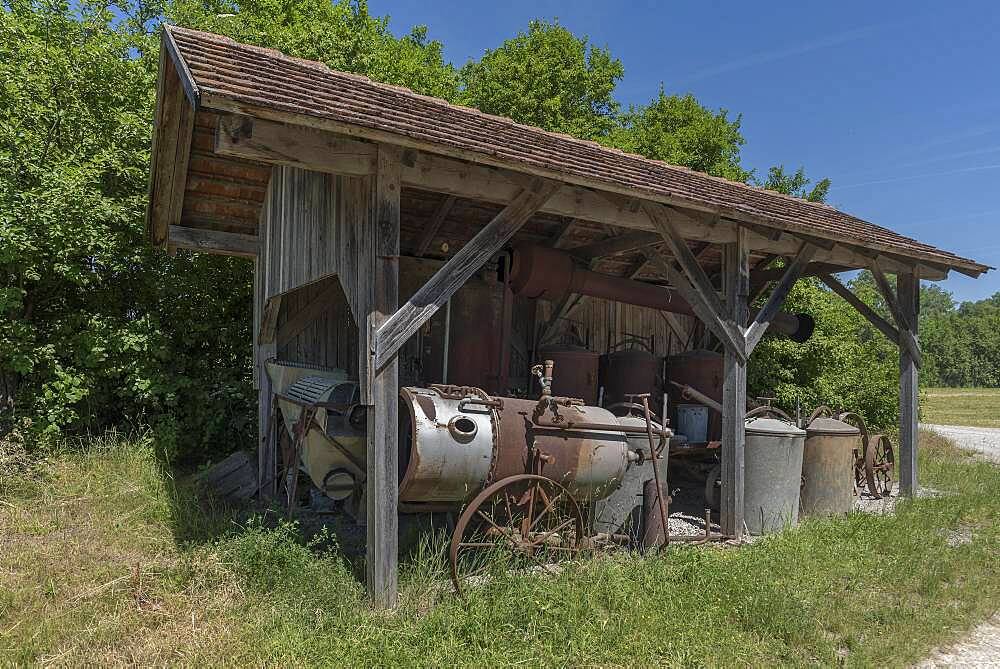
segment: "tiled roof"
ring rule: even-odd
[[[922,243],[829,207],[623,152],[561,134],[548,132],[362,77],[333,70],[320,63],[290,57],[273,50],[238,43],[228,38],[183,28],[168,27],[195,95],[228,100],[241,105],[318,118],[407,138],[442,152],[482,157],[492,163],[523,170],[541,170],[577,184],[602,183],[714,211],[720,215],[863,246],[978,273],[990,269],[984,265]]]

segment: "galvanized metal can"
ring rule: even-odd
[[[801,510],[804,515],[819,516],[846,514],[852,510],[854,502],[854,451],[860,445],[860,431],[857,427],[833,418],[820,416],[816,418],[807,425],[802,468],[803,487],[801,493]]]
[[[757,418],[747,422],[744,479],[744,518],[749,532],[755,535],[772,533],[797,524],[799,507],[803,453],[806,432],[789,423],[771,418]]]

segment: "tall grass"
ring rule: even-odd
[[[86,452],[58,454],[0,494],[0,656],[14,662],[382,665],[612,664],[689,666],[846,664],[903,666],[996,609],[1000,596],[1000,473],[995,467],[965,458],[940,440],[924,435],[922,474],[928,484],[953,494],[901,503],[895,516],[860,515],[806,522],[798,529],[739,549],[675,547],[651,559],[615,554],[583,562],[555,576],[496,577],[459,600],[451,594],[439,545],[430,538],[402,568],[400,609],[392,613],[371,611],[351,567],[328,533],[306,538],[296,525],[237,520],[219,510],[206,513],[160,463],[149,440],[97,440]],[[967,543],[952,541],[959,528],[972,536]]]

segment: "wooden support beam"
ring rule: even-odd
[[[641,251],[651,266],[666,276],[670,282],[673,289],[677,290],[691,306],[698,319],[721,341],[727,341],[728,337],[732,336],[733,329],[728,326],[722,316],[702,301],[700,294],[688,280],[686,276],[674,266],[672,261],[659,251],[650,247]],[[743,343],[744,339],[741,332],[734,345],[737,351],[745,355]]]
[[[316,129],[300,125],[288,125],[286,115],[269,109],[254,109],[252,123],[253,145],[217,139],[217,154],[264,162],[290,164],[285,161],[317,171],[341,174],[359,174],[364,172],[365,157],[373,150],[371,142],[348,136],[347,128],[338,128],[335,132],[319,131],[332,135],[335,151],[327,154],[304,148],[291,155],[291,140],[300,148],[316,140]],[[462,198],[504,204],[513,200],[531,175],[504,167],[479,164],[422,150],[417,147],[405,151],[401,178],[405,186],[454,195]],[[564,183],[539,210],[546,213],[637,230],[656,231],[631,195],[588,185]],[[734,241],[736,225],[727,224],[729,217],[720,218],[720,212],[677,206],[670,207],[676,226],[685,238],[720,243]],[[757,226],[749,238],[751,246],[758,251],[788,256],[796,252],[804,236],[799,233],[789,233],[774,241],[772,230],[781,229],[774,221],[754,220],[740,223]],[[853,268],[867,267],[869,258],[861,244],[804,235],[821,249],[815,259]],[[210,95],[202,95],[202,106],[236,113],[240,119],[252,111],[240,105],[211,106],[215,99]],[[885,252],[887,267],[892,271],[908,269],[914,261],[900,262]],[[946,272],[929,266],[922,276],[931,279],[944,277]],[[280,139],[271,144],[264,140],[278,135]],[[279,117],[282,123],[267,119]],[[295,133],[304,133],[300,140]],[[403,139],[393,135],[395,142]],[[620,200],[615,204],[609,197]]]
[[[909,322],[908,318],[885,274],[878,259],[874,258],[871,265],[871,270],[877,286],[884,299],[896,325],[898,333],[898,343],[905,348],[914,361],[918,368],[922,366],[922,353],[918,342],[913,334],[915,324]]]
[[[724,375],[723,380],[721,454],[722,476],[720,519],[722,533],[730,535],[741,535],[744,527],[745,426],[747,358],[736,354],[740,352],[727,346],[724,355]],[[746,233],[740,231],[735,242],[724,246],[724,261],[726,304],[726,315],[731,324],[744,323],[747,317],[747,300],[749,289],[749,252]]]
[[[396,310],[398,302],[401,152],[398,147],[383,145],[378,149],[371,222],[365,246],[367,256],[363,261],[373,270],[369,277],[368,311],[365,319],[359,322],[360,340],[366,342],[368,365],[368,402],[366,442],[367,475],[365,485],[367,545],[366,555],[367,589],[373,603],[378,608],[393,608],[397,601],[398,525],[398,360],[394,357],[379,365],[375,364],[376,332]]]
[[[919,364],[906,345],[900,347],[900,454],[899,462],[900,491],[903,495],[912,496],[917,492],[918,486],[917,457],[918,439],[919,374]],[[909,324],[907,332],[914,341],[917,337],[917,326],[919,319],[919,276],[914,273],[897,275],[898,299],[903,318]]]
[[[899,343],[899,332],[858,297],[835,277],[828,274],[821,274],[819,278],[834,292],[850,304],[890,340]]]
[[[416,247],[415,254],[420,257],[425,256],[430,248],[431,243],[437,235],[446,218],[450,213],[457,199],[455,196],[445,196],[427,223],[422,236]]]
[[[174,60],[170,57],[168,47],[172,42],[172,37],[164,31],[161,46],[154,134],[150,168],[149,203],[147,209],[147,229],[153,246],[168,246],[169,228],[180,223],[183,207],[187,174],[194,128],[195,104],[185,93],[183,77],[178,74]]]
[[[799,279],[807,264],[816,251],[816,247],[806,241],[799,252],[786,269],[784,275],[750,325],[746,333],[746,352],[747,356],[751,355],[779,309],[783,306],[784,302],[795,283]]]
[[[260,320],[259,332],[255,342],[259,345],[269,345],[275,343],[276,332],[283,296],[279,294],[267,299],[263,311],[263,315]]]
[[[375,169],[378,146],[317,130],[262,121],[244,116],[221,115],[219,119],[214,153],[256,161],[302,168],[317,171],[359,176],[372,175]]]
[[[731,321],[724,317],[726,311],[709,278],[682,236],[671,220],[665,208],[654,203],[644,202],[643,208],[672,253],[686,276],[687,281],[680,282],[668,274],[668,278],[692,305],[700,304],[704,317],[699,312],[699,317],[711,328],[718,338],[742,360],[746,361],[744,330],[735,324],[746,321]],[[737,241],[741,240],[745,244],[747,237],[744,228],[738,228]],[[683,288],[679,283],[687,284]]]
[[[245,257],[255,257],[259,251],[259,238],[255,235],[170,225],[169,229],[168,242],[170,246],[198,251],[209,251],[213,253]]]
[[[381,368],[395,357],[400,347],[477,271],[495,254],[499,252],[515,233],[537,212],[539,208],[560,186],[557,182],[538,180],[530,187],[525,189],[486,226],[482,229],[448,261],[445,265],[377,330],[375,362],[376,368]]]

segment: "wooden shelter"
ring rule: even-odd
[[[462,381],[507,390],[528,383],[527,367],[539,341],[574,317],[576,330],[599,352],[625,333],[649,336],[660,354],[687,350],[705,332],[721,342],[725,353],[722,444],[724,532],[742,529],[744,423],[747,361],[798,278],[817,275],[900,346],[901,487],[908,494],[916,488],[917,375],[921,360],[917,331],[919,280],[942,280],[952,270],[974,277],[990,269],[830,208],[534,128],[215,35],[168,26],[162,34],[148,217],[148,233],[154,246],[244,256],[255,261],[255,380],[259,383],[262,493],[274,485],[275,447],[268,440],[270,390],[261,363],[274,355],[356,371],[368,413],[367,450],[368,587],[377,604],[395,602],[397,510],[397,398],[399,382],[426,377],[428,369],[473,376]],[[697,318],[573,296],[555,305],[511,298],[488,270],[511,244],[527,241],[567,250],[593,271],[670,287],[689,302]],[[874,313],[834,276],[860,267],[872,270],[893,316],[892,324]],[[452,330],[450,347],[421,345],[439,335],[445,306],[462,311],[455,327],[486,325],[497,337],[465,337]],[[771,284],[770,298],[751,319],[748,304]],[[783,269],[768,269],[775,258],[787,259]],[[897,276],[895,291],[886,275]]]

